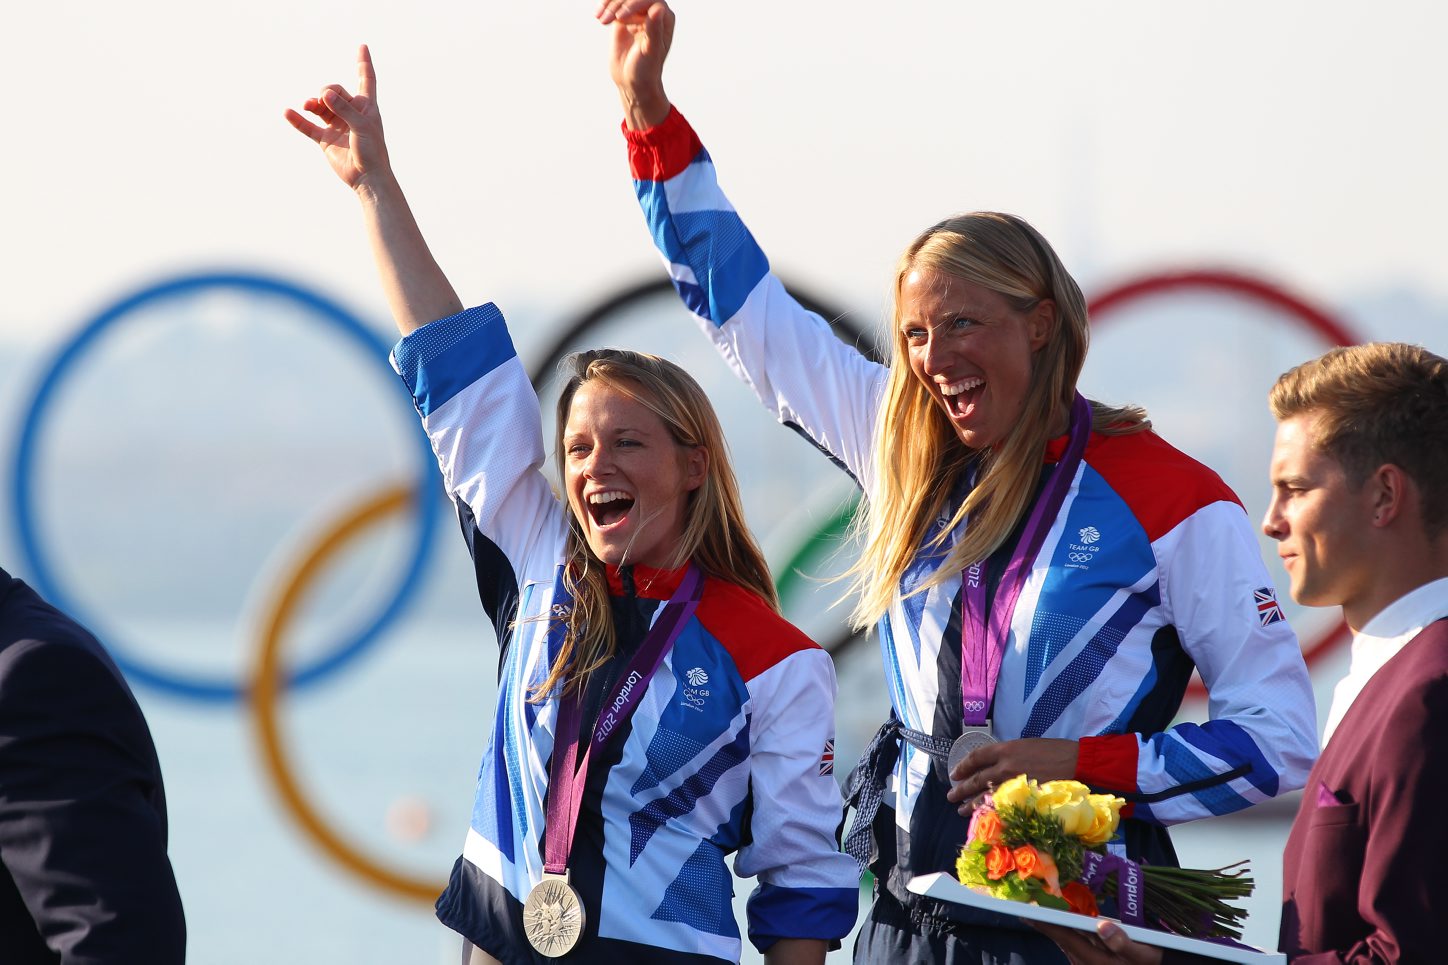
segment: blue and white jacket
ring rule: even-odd
[[[588,916],[584,939],[568,961],[658,963],[738,961],[742,948],[725,858],[733,853],[735,875],[760,879],[748,905],[750,939],[762,950],[780,938],[840,939],[852,928],[858,905],[858,866],[836,844],[842,804],[833,771],[835,677],[829,656],[746,589],[708,577],[699,606],[650,683],[637,710],[590,769],[569,869]],[[543,874],[542,837],[558,700],[530,703],[529,695],[545,678],[560,643],[547,617],[570,602],[561,585],[565,511],[540,470],[544,457],[538,403],[497,308],[488,305],[428,324],[397,343],[392,361],[413,395],[472,551],[480,594],[502,645],[498,702],[464,848],[438,906],[439,919],[506,964],[543,962],[524,941],[520,904]],[[684,574],[683,572],[609,572],[621,648],[631,652]]]
[[[998,738],[1045,737],[1079,740],[1078,779],[1128,798],[1132,818],[1116,850],[1173,861],[1163,825],[1235,811],[1301,786],[1316,753],[1314,700],[1300,649],[1278,606],[1245,509],[1218,476],[1149,432],[1120,436],[1092,435],[1066,500],[1042,547],[1014,614],[993,707],[993,727]],[[837,339],[823,319],[799,306],[770,272],[767,259],[717,184],[713,160],[676,110],[663,124],[643,132],[626,131],[636,193],[675,286],[707,337],[777,419],[801,432],[853,475],[870,498],[876,425],[888,371]],[[951,741],[961,732],[960,581],[948,581],[918,596],[908,594],[930,576],[962,532],[955,532],[937,554],[921,554],[902,579],[897,597],[877,628],[893,713],[906,727]],[[966,833],[966,823],[944,799],[944,767],[904,741],[886,791],[897,829],[895,842],[880,842],[887,885],[903,901],[915,901],[903,886],[913,875],[948,869]],[[1210,722],[1172,725],[1195,665],[1210,692]],[[1046,459],[1054,463],[1065,446],[1063,438]]]

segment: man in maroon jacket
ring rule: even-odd
[[[1441,882],[1448,853],[1448,523],[1448,361],[1417,346],[1386,343],[1336,349],[1281,376],[1269,397],[1278,426],[1271,471],[1273,498],[1262,528],[1278,542],[1295,601],[1314,606],[1340,605],[1353,634],[1351,670],[1335,691],[1322,755],[1311,773],[1286,846],[1280,947],[1294,963],[1448,962],[1448,889]],[[1076,963],[1188,961],[1130,941],[1120,929],[1104,921],[1096,934],[1048,929]]]

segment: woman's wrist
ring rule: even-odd
[[[620,98],[624,110],[626,123],[630,130],[644,130],[658,125],[667,119],[671,109],[671,105],[665,92],[661,86],[651,90],[619,89]]]
[[[363,205],[375,207],[385,205],[402,197],[400,184],[389,168],[381,171],[369,172],[362,174],[353,186],[354,192]]]

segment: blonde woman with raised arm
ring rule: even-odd
[[[889,365],[871,363],[789,296],[717,183],[712,158],[665,93],[662,76],[675,18],[665,3],[608,0],[598,12],[612,35],[612,74],[621,96],[635,190],[676,287],[707,336],[771,411],[844,466],[863,490],[862,555],[853,569],[856,625],[877,627],[892,713],[850,781],[848,796],[859,811],[845,844],[875,875],[875,901],[854,949],[857,962],[1059,962],[1060,950],[1018,920],[936,903],[907,891],[912,877],[951,869],[966,836],[971,803],[993,784],[1023,772],[1041,781],[1071,777],[1131,801],[1112,851],[1135,859],[1175,864],[1168,825],[1242,809],[1301,786],[1316,751],[1314,703],[1300,649],[1278,606],[1244,507],[1217,475],[1152,433],[1143,410],[1084,400],[1076,386],[1088,346],[1084,296],[1043,236],[1018,216],[983,211],[947,218],[910,241],[896,266]],[[1210,722],[1173,725],[1194,667],[1210,690]]]

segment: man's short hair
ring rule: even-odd
[[[1422,494],[1422,517],[1427,536],[1434,539],[1448,524],[1448,361],[1416,345],[1387,342],[1336,348],[1281,375],[1268,396],[1275,419],[1280,421],[1308,413],[1316,417],[1316,447],[1340,462],[1351,485],[1358,487],[1375,470],[1386,463],[1400,467],[1417,484]]]

